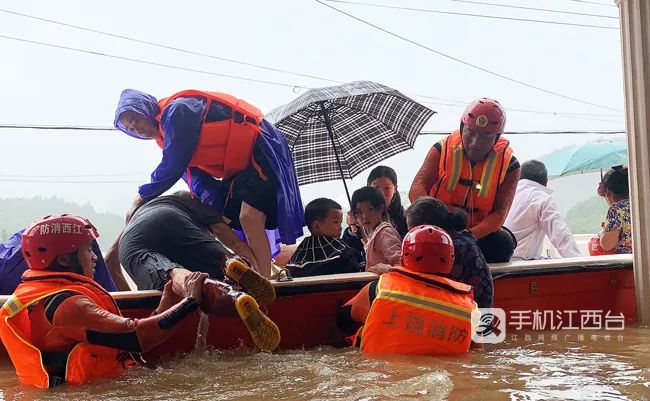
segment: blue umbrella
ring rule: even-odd
[[[613,166],[618,165],[627,164],[627,144],[623,141],[599,141],[576,145],[571,145],[560,149],[543,157],[540,159],[546,166],[549,178],[558,177],[590,172],[596,172],[602,169],[607,169]]]

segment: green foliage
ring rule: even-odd
[[[588,234],[597,233],[600,229],[600,225],[606,216],[608,208],[604,198],[598,196],[594,196],[583,201],[577,203],[568,210],[566,221],[573,234]]]
[[[34,198],[14,198],[0,199],[0,242],[4,242],[8,237],[19,230],[24,228],[36,220],[48,215],[67,213],[82,216],[89,219],[97,228],[100,233],[98,241],[102,250],[107,250],[120,233],[124,225],[124,219],[117,215],[109,213],[97,213],[89,203],[81,205],[58,198],[32,197]]]

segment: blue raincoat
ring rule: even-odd
[[[21,245],[23,229],[14,234],[4,243],[0,243],[0,295],[7,295],[12,294],[21,281],[22,274],[28,268],[21,251]],[[93,241],[92,249],[98,258],[95,268],[94,280],[102,286],[106,291],[117,291],[116,287],[105,263],[97,242]]]
[[[176,99],[161,111],[155,98],[148,94],[130,89],[122,91],[115,116],[115,127],[129,135],[140,139],[144,139],[126,129],[119,121],[121,114],[127,111],[133,111],[143,116],[156,125],[158,124],[155,117],[162,112],[160,123],[165,133],[162,160],[151,176],[151,182],[143,185],[139,188],[139,195],[146,201],[161,195],[180,179],[189,182],[191,192],[204,203],[221,210],[220,198],[221,182],[202,170],[195,168],[190,169],[191,181],[187,176],[187,170],[199,140],[202,121],[205,114],[206,102],[204,98],[184,97]],[[286,140],[270,122],[263,120],[260,125],[261,134],[255,144],[267,158],[279,183],[277,194],[278,235],[275,240],[271,240],[271,246],[278,243],[293,244],[303,235],[304,213],[294,165]],[[218,102],[213,102],[207,114],[206,121],[220,121],[231,118],[231,110]]]

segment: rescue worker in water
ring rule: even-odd
[[[362,325],[351,339],[354,345],[360,347],[361,352],[374,354],[439,355],[449,355],[465,353],[469,350],[472,336],[472,314],[478,312],[471,286],[449,279],[446,275],[451,272],[454,261],[454,247],[451,237],[438,226],[423,225],[411,229],[406,235],[402,243],[401,267],[395,267],[380,276],[379,280],[370,283],[339,310],[338,325],[343,331],[350,332],[355,326]]]
[[[96,379],[116,377],[139,358],[131,353],[146,352],[172,336],[184,321],[206,301],[204,294],[204,282],[209,275],[195,271],[187,275],[183,284],[174,292],[171,279],[165,286],[160,303],[151,317],[140,319],[124,318],[110,294],[92,280],[94,267],[97,257],[92,250],[91,242],[99,236],[94,226],[84,218],[68,215],[47,217],[33,224],[24,231],[22,242],[22,251],[29,268],[23,275],[22,282],[0,310],[0,336],[22,383],[42,388],[50,388],[63,383],[83,384]],[[270,349],[274,349],[279,341],[278,327],[260,312],[252,296],[239,293],[234,302],[237,311],[252,335],[264,335]],[[245,320],[253,315],[258,324],[252,328]],[[214,303],[229,303],[224,297],[208,300]]]

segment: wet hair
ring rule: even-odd
[[[373,207],[378,208],[385,205],[385,201],[383,196],[379,189],[370,186],[366,186],[359,189],[354,192],[351,199],[351,206],[353,213],[356,211],[358,203],[363,202],[369,202]],[[382,216],[383,221],[387,220],[387,210],[385,208]]]
[[[440,227],[449,233],[460,231],[464,230],[467,226],[467,215],[464,211],[458,210],[450,212],[444,203],[437,199],[432,197],[423,197],[418,199],[407,208],[406,213],[407,220],[412,228],[421,225],[434,225]]]
[[[402,204],[401,197],[398,191],[396,190],[391,200],[390,205],[388,205],[387,210],[393,224],[400,233],[409,231],[404,223],[405,221],[405,210]],[[397,187],[397,175],[394,169],[390,167],[380,165],[371,170],[367,180],[367,186],[371,186],[372,182],[379,178],[386,177],[391,181],[393,185]],[[398,227],[399,225],[403,225],[403,227]]]
[[[538,183],[542,185],[546,186],[548,179],[548,173],[546,167],[542,162],[535,160],[529,160],[522,163],[521,166],[521,175],[520,179],[527,179]]]
[[[305,222],[309,230],[311,230],[312,224],[317,221],[323,221],[327,216],[330,210],[343,210],[340,204],[333,200],[328,198],[317,198],[308,203],[305,208]]]
[[[628,168],[621,166],[615,166],[605,174],[603,178],[604,185],[606,190],[616,196],[624,198],[629,198]]]

